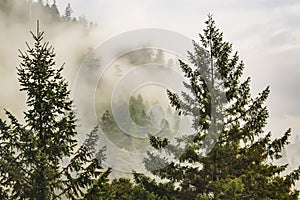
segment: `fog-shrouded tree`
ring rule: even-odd
[[[163,65],[165,65],[165,57],[164,53],[162,49],[158,49],[155,57],[154,62],[155,63]]]
[[[22,61],[17,69],[21,88],[20,90],[26,93],[27,97],[26,101],[27,109],[24,113],[24,122],[22,123],[12,114],[6,109],[7,121],[0,119],[0,199],[35,199],[39,200],[68,198],[69,199],[78,199],[84,196],[86,192],[100,184],[100,182],[106,182],[110,169],[104,170],[101,166],[101,162],[104,158],[104,149],[101,149],[96,153],[97,127],[89,134],[85,142],[78,148],[76,125],[76,119],[66,80],[61,75],[64,66],[57,67],[55,61],[55,55],[53,47],[47,42],[43,42],[44,33],[39,30],[39,24],[37,24],[37,33],[31,33],[35,43],[33,47],[27,44],[28,49],[24,52],[20,51],[20,57]]]
[[[273,161],[281,158],[283,150],[288,143],[291,130],[286,131],[281,138],[272,139],[271,134],[264,131],[268,117],[268,113],[265,103],[270,91],[268,86],[254,98],[250,94],[250,78],[242,79],[244,64],[239,59],[238,53],[233,51],[231,44],[223,40],[223,33],[216,28],[214,19],[209,14],[205,29],[200,35],[200,43],[194,42],[194,50],[188,54],[191,65],[179,60],[180,66],[187,80],[184,84],[188,92],[177,94],[168,91],[170,104],[178,110],[180,114],[191,117],[194,134],[178,138],[178,144],[172,144],[164,139],[152,137],[150,138],[152,146],[159,150],[164,151],[174,159],[168,159],[159,155],[151,155],[145,160],[146,166],[155,163],[162,164],[161,168],[151,171],[156,178],[160,178],[163,182],[155,181],[157,180],[138,173],[134,174],[136,182],[143,185],[147,190],[162,198],[170,199],[298,199],[299,192],[294,187],[295,183],[299,178],[300,169],[296,169],[287,175],[283,175],[288,165],[276,165]]]
[[[101,116],[99,122],[103,131],[103,132],[110,141],[120,148],[134,152],[139,152],[151,147],[148,141],[147,135],[151,135],[153,134],[160,137],[167,137],[171,139],[173,127],[169,124],[172,123],[165,118],[158,118],[162,116],[157,116],[151,111],[149,111],[149,102],[145,101],[142,95],[138,93],[138,95],[130,97],[128,102],[124,102],[121,98],[117,106],[123,107],[115,109],[118,110],[118,115],[122,117],[120,121],[115,121],[114,117],[111,110],[106,110]],[[123,108],[128,108],[130,120],[126,117],[126,113]],[[129,131],[132,135],[129,134],[125,131],[120,128],[122,126],[126,126],[128,133]],[[147,133],[142,129],[140,127],[147,127]]]
[[[53,0],[53,2],[50,8],[50,12],[53,19],[55,20],[59,20],[60,18],[60,14],[56,4],[56,0]]]
[[[14,4],[14,1],[4,0],[0,0],[0,12],[1,14],[5,14],[8,15],[12,8]]]
[[[137,65],[135,66],[151,63],[153,62],[153,58],[154,54],[153,49],[149,48],[140,48],[142,49],[137,49],[126,54],[125,56],[132,65]]]
[[[70,21],[72,17],[73,9],[72,11],[71,5],[69,2],[65,9],[65,15],[64,16],[66,20]]]

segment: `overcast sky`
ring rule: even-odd
[[[57,0],[57,3],[62,12],[66,5],[70,2],[76,16],[85,15],[87,19],[92,21],[97,22],[105,37],[102,41],[111,37],[127,31],[143,28],[159,28],[171,30],[185,35],[198,41],[197,34],[202,31],[208,13],[212,13],[217,25],[224,34],[225,39],[233,44],[234,50],[238,51],[241,59],[245,62],[245,75],[251,77],[252,81],[251,85],[253,94],[257,94],[269,84],[271,87],[271,93],[268,102],[268,106],[270,113],[269,125],[267,130],[271,130],[274,135],[278,136],[288,128],[292,128],[294,134],[300,134],[300,61],[300,1],[296,0],[254,0],[250,1],[232,0],[211,0],[207,1],[193,0],[174,0],[170,1],[164,0],[130,0],[126,1],[122,0]]]

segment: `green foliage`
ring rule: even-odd
[[[130,179],[121,178],[119,179],[114,179],[111,183],[107,183],[98,185],[88,192],[84,199],[91,200],[131,200],[135,199],[138,200],[142,200],[146,199],[149,200],[153,200],[157,199],[154,194],[147,191],[140,185],[136,185],[132,183]]]
[[[154,53],[152,49],[150,48],[141,48],[131,52],[130,51],[127,55],[126,53],[126,57],[130,63],[137,66],[140,65],[151,63],[153,60]]]
[[[244,188],[244,185],[241,179],[237,178],[233,179],[227,178],[214,182],[212,185],[215,191],[214,196],[207,194],[200,194],[194,199],[201,200],[212,200],[210,199],[219,200],[227,199],[234,200],[240,200],[242,197],[243,192]]]
[[[146,113],[146,106],[144,101],[140,93],[136,99],[133,95],[130,99],[129,102],[129,110],[131,119],[138,125],[143,126],[144,126],[150,123],[150,118]]]
[[[110,198],[107,199],[118,200],[130,200],[134,199],[141,200],[147,199],[148,200],[152,200],[156,199],[154,195],[154,194],[151,193],[147,191],[140,185],[134,185],[129,179],[122,178],[113,180],[110,185],[107,185],[108,190],[110,194]]]
[[[165,192],[166,186],[142,175],[135,176],[136,181],[141,184],[149,191],[162,198],[191,199],[297,199],[299,192],[293,188],[295,181],[299,180],[299,168],[286,176],[281,175],[288,165],[278,166],[268,161],[279,159],[285,146],[287,145],[290,134],[290,129],[280,138],[272,140],[271,133],[264,134],[264,129],[268,116],[267,107],[264,105],[270,91],[268,86],[256,98],[251,98],[250,87],[250,79],[240,80],[243,73],[244,65],[239,59],[237,52],[233,52],[231,43],[223,41],[223,34],[216,27],[211,15],[209,15],[203,34],[199,34],[201,45],[194,42],[194,51],[189,53],[189,59],[193,66],[191,66],[179,60],[181,68],[188,81],[183,83],[189,92],[182,92],[181,96],[168,91],[170,103],[180,114],[192,117],[195,134],[191,136],[186,136],[178,139],[179,144],[166,146],[164,150],[173,157],[176,161],[151,155],[145,161],[146,167],[152,163],[164,163],[163,167],[151,172],[156,176],[164,180],[173,187],[166,187],[172,191]],[[153,147],[158,148],[162,146],[162,139],[149,137]]]
[[[157,128],[157,126],[151,123],[150,114],[146,113],[148,109],[147,104],[144,100],[140,93],[137,97],[133,96],[130,98],[128,103],[121,102],[119,105],[125,106],[129,108],[130,124],[126,124],[128,128],[133,135],[143,134],[138,128],[147,126],[150,131],[154,132],[158,136],[170,137],[171,129],[167,120],[163,119],[161,122],[162,127]],[[120,148],[135,152],[137,152],[140,150],[145,150],[145,148],[149,146],[149,142],[141,136],[142,137],[133,137],[130,135],[125,133],[118,127],[121,125],[116,123],[110,111],[106,110],[101,117],[100,124],[103,131],[110,141],[111,141]],[[122,116],[123,113],[117,113]],[[123,121],[122,121],[118,123],[123,123]]]
[[[76,118],[72,106],[72,102],[69,98],[70,92],[67,88],[68,84],[61,75],[63,67],[55,68],[55,54],[52,46],[47,43],[43,43],[43,32],[40,32],[38,26],[36,34],[31,33],[35,43],[33,49],[27,44],[28,50],[24,53],[20,51],[20,57],[22,60],[18,69],[19,81],[21,86],[20,90],[26,92],[27,96],[26,104],[28,109],[24,114],[24,124],[21,124],[10,112],[5,111],[10,123],[0,120],[0,145],[1,149],[0,156],[0,191],[1,199],[58,199],[62,197],[66,197],[70,199],[74,199],[82,197],[88,189],[101,180],[106,181],[102,176],[106,177],[110,170],[109,168],[104,174],[101,165],[104,148],[97,153],[95,151],[95,146],[97,139],[97,128],[89,134],[85,143],[76,151],[77,142],[75,138],[77,136],[76,127]],[[62,161],[67,158],[71,161],[65,166],[62,165]],[[96,153],[98,158],[94,158]]]
[[[179,197],[180,195],[179,190],[175,188],[174,184],[172,182],[158,183],[153,179],[151,179],[142,174],[136,173],[134,173],[134,179],[137,184],[142,185],[145,189],[151,193],[155,194],[157,199],[168,200],[173,200],[180,199]],[[185,198],[181,197],[184,199],[189,199],[188,196],[185,196]]]
[[[110,141],[111,141],[120,148],[126,149],[127,150],[134,151],[136,150],[132,140],[138,140],[138,138],[134,138],[127,134],[124,134],[123,132],[118,126],[114,120],[112,115],[107,109],[103,114],[100,121],[100,124],[103,131],[106,135]]]
[[[150,48],[144,47],[146,48],[137,49],[126,54],[125,56],[131,64],[136,65],[136,66],[146,64],[153,63],[163,65],[165,65],[165,57],[164,53],[162,49],[158,49],[155,51]]]
[[[161,137],[157,137],[150,135],[149,138],[150,139],[150,143],[154,148],[158,150],[165,147],[169,144],[169,141],[165,138],[162,139]]]

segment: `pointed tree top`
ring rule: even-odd
[[[37,20],[37,35],[39,35],[39,20]]]

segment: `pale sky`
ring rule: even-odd
[[[101,42],[123,32],[144,28],[158,28],[171,30],[183,34],[191,39],[198,40],[198,33],[202,31],[208,13],[213,14],[217,27],[224,32],[224,39],[229,42],[233,43],[233,48],[239,52],[240,58],[245,62],[245,77],[250,76],[252,81],[251,84],[253,96],[270,84],[271,92],[267,103],[270,114],[269,123],[266,131],[271,130],[274,135],[278,136],[284,132],[287,128],[292,128],[292,133],[300,135],[300,62],[300,1],[296,0],[254,0],[250,1],[240,0],[211,0],[207,1],[199,0],[174,0],[170,1],[164,0],[142,0],[130,0],[126,1],[120,0],[56,0],[61,12],[67,4],[70,2],[76,16],[85,15],[87,19],[98,23],[99,28],[103,31]]]

